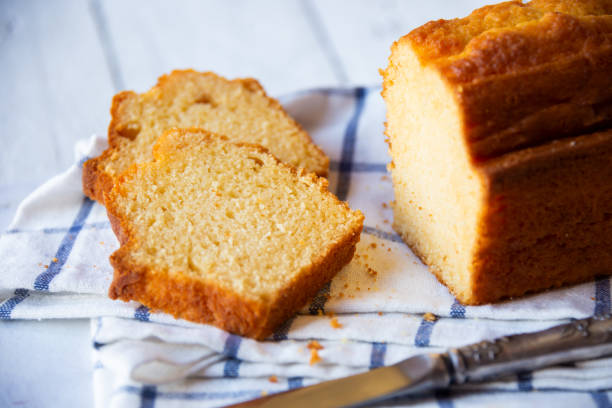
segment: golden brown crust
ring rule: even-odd
[[[110,110],[111,118],[108,129],[108,134],[109,150],[117,146],[119,138],[124,137],[134,137],[128,133],[121,131],[125,128],[126,120],[121,110],[125,109],[126,104],[136,99],[138,95],[131,91],[122,91],[113,97]]]
[[[411,47],[423,65],[436,69],[454,92],[463,115],[464,133],[473,160],[480,161],[563,137],[569,137],[609,126],[612,121],[612,20],[610,1],[594,0],[579,2],[568,0],[534,1],[526,4],[516,1],[485,7],[462,19],[434,21],[418,28],[401,39],[393,46],[394,52],[404,46]]]
[[[109,147],[98,157],[87,160],[83,166],[82,181],[83,191],[85,195],[92,199],[104,204],[104,195],[110,191],[114,184],[113,177],[105,171],[104,167],[105,163],[111,160],[114,152],[114,147],[118,146],[118,139],[122,137],[121,131],[124,121],[120,111],[121,107],[129,100],[137,96],[133,91],[124,91],[114,95],[110,109],[111,119],[108,129],[108,139]],[[125,136],[128,132],[123,132]]]
[[[486,210],[480,224],[479,240],[472,267],[471,295],[466,296],[447,285],[460,302],[467,305],[479,305],[549,289],[587,281],[595,277],[612,274],[612,206],[612,129],[560,141],[510,154],[483,164],[479,170],[489,186],[487,201],[483,206]],[[415,254],[427,265],[427,258],[415,244],[402,235]],[[430,269],[441,283],[447,284],[437,266],[429,264]]]
[[[107,149],[98,157],[87,160],[83,165],[82,178],[83,191],[86,196],[103,204],[104,202],[104,194],[108,192],[112,188],[114,183],[112,177],[104,171],[103,166],[104,161],[112,154],[111,150]]]
[[[279,292],[280,295],[271,308],[270,314],[262,332],[261,339],[270,334],[273,330],[290,317],[298,310],[308,303],[308,301],[315,296],[322,286],[328,282],[347,264],[351,261],[355,252],[357,243],[359,242],[363,225],[361,223],[358,229],[354,230],[342,240],[329,249],[327,253],[322,255],[306,270],[301,272],[296,280]]]
[[[114,276],[109,291],[109,297],[126,301],[135,300],[155,310],[159,310],[190,321],[211,324],[233,333],[258,339],[263,339],[272,333],[274,329],[307,303],[325,283],[330,281],[341,268],[351,260],[363,226],[363,215],[359,213],[361,220],[358,227],[331,246],[279,292],[277,298],[264,302],[258,302],[244,298],[218,285],[193,278],[186,274],[169,274],[165,271],[152,268],[147,265],[134,264],[129,255],[137,243],[132,237],[130,222],[118,209],[113,196],[122,194],[122,180],[131,178],[142,167],[150,166],[151,162],[133,165],[119,177],[111,192],[106,193],[105,201],[109,220],[121,246],[110,258],[114,271]],[[198,133],[204,135],[204,140],[222,139],[227,140],[224,136],[216,135],[201,129],[172,129],[162,135],[153,148],[154,161],[164,160],[165,154],[182,147],[173,143],[184,139],[168,137],[178,134]],[[290,170],[294,174],[316,184],[320,190],[333,197],[337,203],[348,209],[348,205],[338,200],[327,189],[327,180],[294,168],[278,160],[260,145],[233,142],[238,146],[245,146],[259,153],[269,155],[280,166]]]
[[[510,33],[518,26],[536,22],[544,17],[556,14],[576,17],[595,16],[603,16],[612,14],[612,2],[608,0],[536,0],[526,3],[516,0],[486,6],[476,9],[467,17],[448,20],[441,19],[429,22],[415,29],[399,40],[407,41],[412,44],[423,64],[434,64],[447,61],[453,57],[456,57],[486,38],[493,38]],[[554,49],[542,43],[543,49],[534,50],[534,55],[538,61],[543,56],[554,57]],[[479,69],[507,70],[508,66],[503,64],[495,67],[480,66]],[[545,34],[545,30],[535,27],[532,33],[536,35]],[[518,45],[513,43],[503,46],[502,53],[509,47]],[[583,38],[583,33],[578,30],[572,33]],[[556,44],[563,47],[569,45],[575,40],[569,37],[570,44]],[[565,31],[566,27],[554,27]],[[523,55],[518,55],[519,59],[528,57]],[[578,43],[584,39],[576,39]],[[555,40],[554,36],[548,40]]]
[[[605,131],[553,142],[507,155],[484,164],[480,169],[488,185],[488,196],[479,232],[480,240],[474,257],[473,296],[479,303],[494,301],[503,296],[518,296],[528,292],[585,281],[599,275],[612,274],[612,209],[612,130]]]
[[[113,160],[113,156],[122,148],[120,141],[122,138],[133,139],[138,137],[139,126],[134,122],[133,113],[127,114],[128,108],[137,103],[138,95],[131,91],[123,91],[113,97],[110,111],[111,119],[108,130],[108,138],[109,148],[104,151],[101,156],[87,161],[83,168],[82,184],[84,193],[89,197],[104,204],[104,194],[109,192],[114,183],[114,176],[105,170],[105,164]],[[301,134],[312,146],[322,161],[320,169],[316,171],[318,176],[328,177],[329,159],[325,154],[312,140],[309,134],[292,118],[288,114],[277,100],[267,95],[259,82],[253,78],[241,78],[229,80],[212,72],[199,72],[189,69],[187,70],[174,70],[169,74],[160,76],[157,83],[148,93],[160,92],[167,82],[178,76],[187,75],[202,75],[225,81],[239,84],[249,91],[262,95],[267,101],[270,108],[276,110],[293,125],[298,129]]]

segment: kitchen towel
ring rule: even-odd
[[[106,148],[106,138],[95,136],[76,145],[75,164],[63,174],[54,177],[25,199],[8,229],[0,237],[0,319],[92,318],[92,348],[96,405],[100,407],[164,406],[217,406],[343,376],[390,364],[417,353],[433,352],[507,334],[539,330],[576,318],[610,314],[610,282],[608,278],[493,305],[473,307],[460,305],[413,254],[392,229],[392,185],[385,166],[389,160],[383,135],[384,107],[378,87],[319,89],[298,92],[280,99],[282,104],[331,158],[330,190],[366,215],[365,225],[355,258],[294,318],[287,322],[264,343],[229,334],[211,326],[190,323],[150,310],[136,302],[111,301],[105,296],[113,274],[107,257],[119,247],[102,206],[83,196],[81,189],[81,164]],[[522,374],[498,382],[449,390],[424,399],[398,399],[386,405],[463,406],[535,404],[551,398],[559,406],[608,406],[612,392],[612,359],[599,360]]]

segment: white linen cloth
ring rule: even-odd
[[[610,282],[608,278],[493,305],[466,308],[458,303],[391,229],[392,213],[388,203],[393,199],[391,182],[385,169],[388,158],[383,134],[384,106],[377,87],[342,89],[320,89],[298,92],[280,100],[331,158],[330,190],[366,215],[365,226],[355,257],[303,310],[263,343],[229,334],[214,327],[177,320],[133,302],[112,301],[105,296],[113,274],[107,257],[119,247],[102,206],[84,197],[81,190],[81,167],[85,159],[98,155],[106,146],[106,138],[95,137],[77,144],[75,164],[64,173],[52,178],[23,201],[9,229],[0,236],[0,319],[92,318],[92,346],[96,407],[125,407],[218,406],[388,365],[415,354],[438,351],[504,335],[540,330],[576,318],[610,313]],[[453,406],[514,406],[554,401],[557,406],[609,406],[612,395],[612,359],[602,359],[517,375],[502,381],[448,390],[424,399],[397,399],[382,405]],[[325,348],[319,351],[321,362],[310,366],[309,341],[315,339]],[[329,324],[333,313],[341,327]],[[423,317],[425,313],[435,314],[437,319]]]

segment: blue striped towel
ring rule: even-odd
[[[107,258],[118,246],[103,207],[84,197],[81,191],[81,167],[84,160],[100,153],[106,146],[105,138],[97,137],[77,144],[75,164],[64,173],[49,180],[22,202],[10,227],[0,238],[0,319],[91,318],[95,400],[97,407],[124,407],[219,406],[388,365],[415,354],[442,351],[448,348],[514,333],[540,330],[571,319],[610,313],[610,279],[604,279],[496,305],[464,307],[432,276],[390,227],[392,186],[384,168],[389,160],[383,138],[384,106],[377,87],[344,89],[322,89],[299,92],[281,99],[285,107],[306,129],[331,158],[330,189],[367,216],[356,258],[295,317],[284,324],[267,341],[259,342],[229,334],[211,326],[195,324],[150,311],[142,304],[111,301],[105,296],[113,274]],[[612,359],[603,359],[526,373],[495,382],[441,392],[423,399],[397,399],[387,404],[393,406],[510,406],[553,402],[559,406],[610,406],[612,386]],[[319,363],[310,366],[309,341],[316,339],[322,346]],[[330,314],[334,314],[341,327],[332,328]],[[436,319],[426,318],[424,313],[434,314]]]

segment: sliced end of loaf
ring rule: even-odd
[[[461,117],[453,91],[435,70],[421,64],[412,47],[397,43],[393,48],[388,67],[384,73],[383,95],[387,105],[386,135],[392,160],[390,167],[395,192],[394,214],[394,227],[404,240],[440,280],[448,286],[461,301],[468,303],[472,296],[472,255],[475,250],[478,222],[485,193],[480,176],[473,168],[461,135],[462,128]]]

